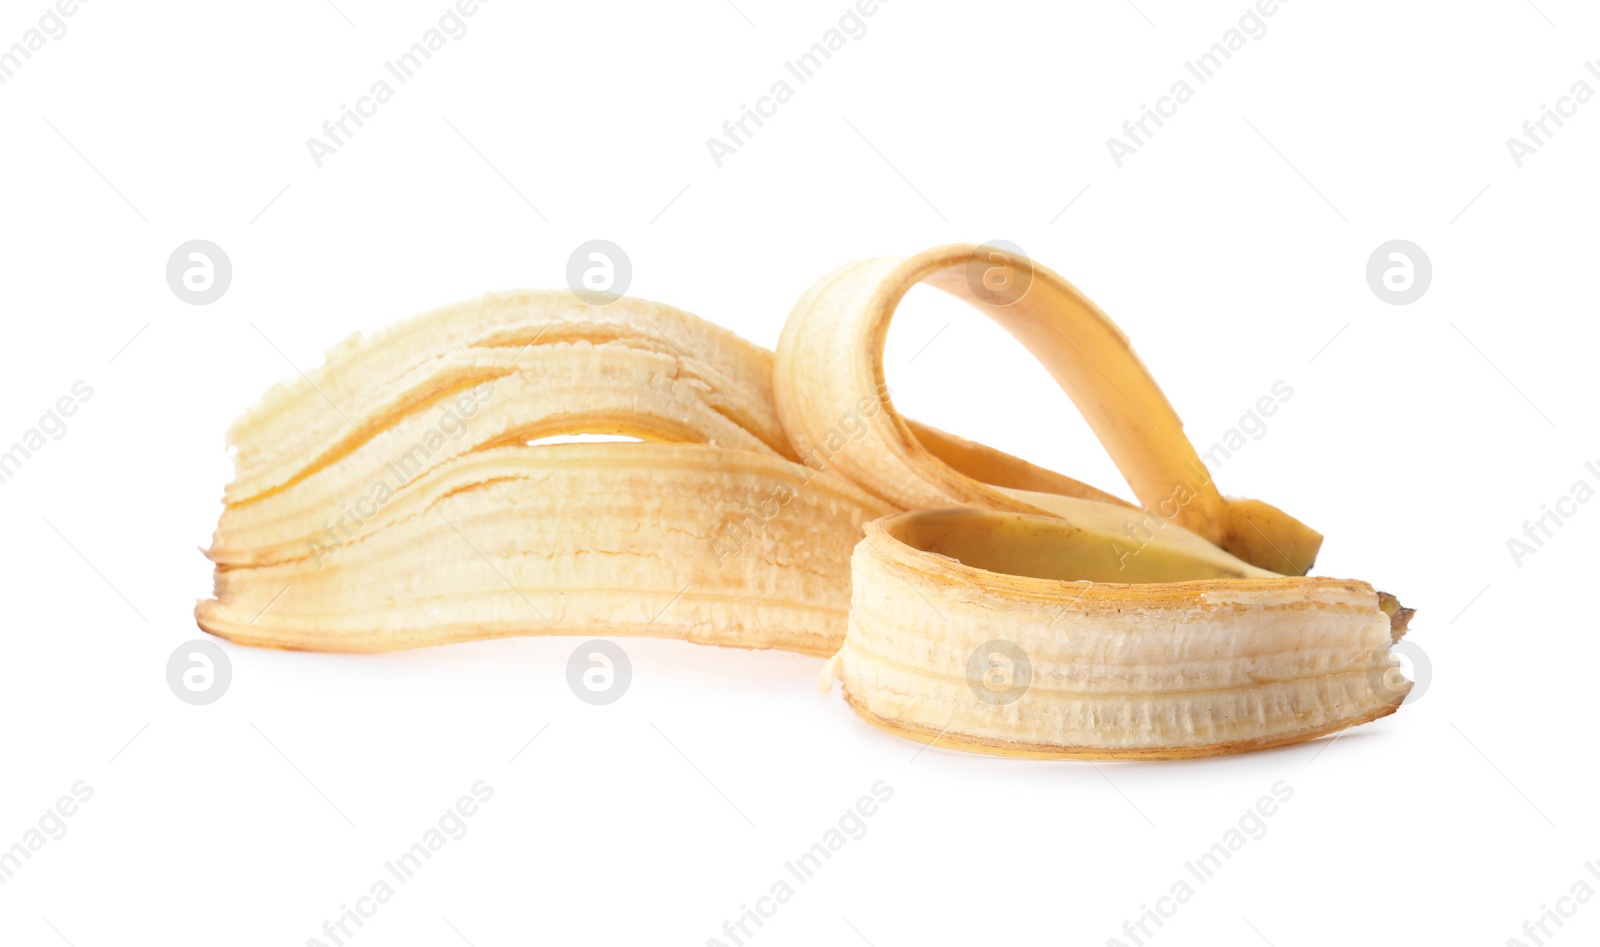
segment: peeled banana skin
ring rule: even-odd
[[[1147,759],[1216,755],[1301,741],[1393,713],[1409,688],[1388,648],[1405,630],[1412,611],[1361,582],[1307,576],[1323,537],[1267,503],[1223,497],[1183,433],[1180,420],[1116,326],[1064,279],[1013,252],[958,244],[902,259],[859,260],[824,277],[796,303],[774,354],[675,308],[626,297],[595,307],[566,292],[508,292],[432,311],[372,336],[342,342],[307,377],[277,386],[229,431],[237,466],[211,546],[216,592],[195,610],[201,628],[243,644],[304,650],[377,651],[526,634],[643,635],[830,657],[822,675],[868,723],[927,743],[1010,756]],[[967,300],[1016,336],[1056,377],[1108,449],[1140,504],[899,415],[882,369],[887,326],[903,294],[922,282]],[[629,440],[545,443],[595,433]]]
[[[276,389],[232,432],[240,468],[209,552],[216,565],[216,597],[196,609],[202,628],[242,643],[309,650],[375,651],[519,634],[653,635],[713,644],[831,654],[839,645],[849,587],[848,556],[864,522],[893,509],[845,480],[795,462],[771,403],[771,354],[686,313],[630,299],[596,309],[565,293],[518,293],[437,310],[376,338],[338,346],[306,385]],[[581,432],[638,437],[642,442],[528,445],[528,441]]]
[[[1410,685],[1396,682],[1390,618],[1378,607],[1378,593],[1365,583],[1321,578],[1240,575],[1177,551],[1157,550],[1140,568],[1152,581],[1119,574],[1104,535],[1088,535],[1058,519],[1027,514],[968,510],[913,512],[873,521],[854,554],[855,588],[845,645],[828,670],[843,679],[845,698],[860,716],[885,729],[942,745],[1008,755],[1102,759],[1165,759],[1214,755],[1297,742],[1393,713]]]

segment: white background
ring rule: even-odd
[[[1575,0],[1288,4],[1119,171],[1104,144],[1246,12],[1245,0],[974,4],[893,0],[719,170],[704,143],[845,12],[845,0],[485,5],[453,41],[319,170],[304,143],[445,12],[446,0],[121,4],[93,0],[0,89],[0,261],[5,303],[0,446],[8,446],[80,378],[94,396],[0,491],[6,618],[0,662],[0,847],[14,843],[78,779],[94,797],[0,891],[0,941],[9,944],[304,945],[480,778],[495,797],[349,944],[707,943],[879,779],[895,796],[749,944],[1106,943],[1177,880],[1278,779],[1294,797],[1152,940],[1176,944],[1504,943],[1582,878],[1600,890],[1592,768],[1595,548],[1600,502],[1590,502],[1519,568],[1505,544],[1600,462],[1593,410],[1598,103],[1588,103],[1518,170],[1504,142],[1588,73],[1600,16]],[[1367,579],[1419,609],[1411,636],[1432,661],[1429,689],[1395,716],[1330,741],[1234,758],[1155,765],[1011,761],[928,749],[874,731],[813,686],[818,660],[627,639],[634,686],[609,708],[579,703],[563,680],[574,639],[523,639],[357,658],[234,648],[232,690],[206,708],[175,700],[163,675],[169,653],[198,636],[190,610],[211,589],[207,545],[231,471],[223,430],[269,386],[349,334],[493,289],[560,286],[571,249],[601,236],[632,256],[632,294],[670,302],[771,346],[798,294],[838,263],[960,240],[1008,239],[1072,280],[1121,323],[1202,446],[1220,437],[1278,379],[1295,394],[1216,476],[1226,492],[1271,501],[1328,534],[1318,572]],[[1017,345],[976,313],[919,290],[894,326],[887,363],[904,413],[1126,492],[1068,401]],[[216,241],[233,259],[233,286],[214,305],[185,305],[164,281],[168,254],[195,237]],[[1366,285],[1367,256],[1394,237],[1416,241],[1433,260],[1433,285],[1416,304],[1390,306]],[[46,0],[5,0],[0,45],[22,39]],[[1586,944],[1600,934],[1600,906],[1583,905],[1554,941]]]

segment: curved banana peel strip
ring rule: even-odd
[[[799,454],[805,457],[824,444],[837,418],[858,410],[862,392],[887,391],[883,357],[889,322],[902,297],[916,284],[926,283],[969,302],[1017,338],[1069,394],[1146,509],[1173,511],[1165,518],[1251,563],[1280,572],[1303,574],[1310,570],[1322,536],[1266,503],[1224,499],[1182,429],[1182,423],[1122,333],[1103,312],[1056,273],[991,246],[957,245],[937,248],[905,259],[869,259],[848,264],[821,280],[799,300],[784,329],[777,351],[775,392],[784,427]],[[839,472],[905,509],[964,506],[1024,512],[1050,512],[1004,492],[990,471],[962,469],[928,445],[892,408],[866,419],[869,447],[839,458]],[[1097,489],[1065,480],[1052,493],[1103,501],[1111,498]],[[991,289],[997,271],[1003,290]]]
[[[1389,650],[1411,613],[1363,583],[1306,577],[1322,537],[1273,506],[1221,496],[1159,389],[1112,322],[1059,276],[997,248],[963,245],[848,265],[819,281],[795,306],[775,355],[678,309],[627,298],[597,309],[564,292],[509,292],[433,311],[373,336],[341,342],[304,380],[279,385],[229,431],[238,466],[209,554],[216,564],[215,597],[196,606],[200,627],[244,644],[296,649],[374,651],[525,634],[642,635],[833,656],[826,669],[858,714],[885,729],[968,749],[1014,755],[1143,758],[1207,755],[1295,742],[1393,712],[1407,687]],[[972,302],[1016,336],[1058,378],[1120,467],[1143,510],[1087,484],[900,416],[889,397],[882,361],[888,322],[904,293],[923,281]],[[636,442],[538,443],[576,433],[634,437]],[[1028,679],[1019,694],[1005,676],[1020,666]]]
[[[375,337],[345,341],[303,383],[278,387],[230,433],[240,467],[208,554],[216,563],[215,598],[196,607],[200,627],[240,643],[307,650],[374,651],[525,634],[649,635],[725,645],[831,655],[840,644],[849,592],[848,558],[863,523],[893,508],[840,477],[795,463],[771,401],[771,353],[682,311],[630,298],[596,310],[564,292],[502,294],[430,312]],[[527,444],[577,432],[632,436],[644,443]]]
[[[983,510],[915,511],[873,521],[853,557],[854,590],[845,645],[827,671],[839,674],[848,704],[873,725],[923,742],[1012,756],[1102,759],[1168,759],[1216,755],[1299,742],[1393,713],[1409,689],[1391,653],[1391,622],[1372,587],[1360,582],[1319,578],[1267,577],[1173,550],[1147,550],[1135,567],[1122,567],[1105,534],[1057,518]]]
[[[778,456],[699,445],[598,443],[492,448],[470,453],[420,476],[380,509],[359,538],[321,554],[242,568],[218,567],[215,601],[200,603],[201,627],[242,644],[311,650],[376,651],[525,634],[644,635],[747,648],[774,648],[824,656],[837,650],[849,587],[848,557],[865,521],[886,508],[841,480],[817,476]],[[743,543],[714,534],[720,524],[745,523]],[[760,503],[781,504],[781,512],[761,520]],[[707,553],[719,539],[726,545],[720,557]]]

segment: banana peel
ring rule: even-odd
[[[1393,713],[1409,689],[1390,650],[1413,613],[1363,582],[1308,576],[1323,537],[1273,505],[1221,495],[1156,383],[1113,322],[1061,277],[1017,254],[990,246],[953,245],[904,258],[855,261],[824,277],[796,303],[774,354],[681,310],[628,297],[598,308],[566,292],[507,292],[433,311],[375,335],[341,342],[320,368],[274,389],[229,431],[237,468],[208,554],[215,566],[215,595],[195,608],[202,629],[246,645],[310,650],[377,651],[528,634],[641,635],[736,647],[781,649],[828,657],[823,676],[866,721],[894,733],[961,749],[1026,757],[1146,759],[1214,755],[1298,742]],[[966,300],[1017,337],[1063,386],[1125,477],[1139,504],[898,414],[882,366],[888,324],[907,290],[926,283]],[[602,443],[547,443],[578,434],[629,439]]]

